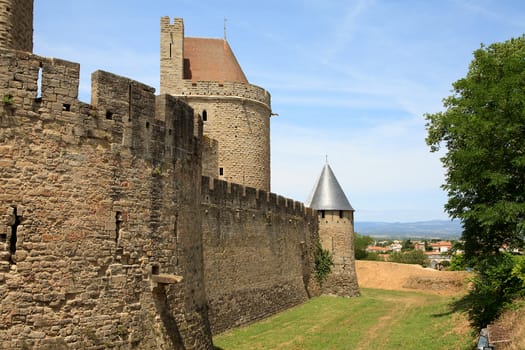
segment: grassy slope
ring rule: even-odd
[[[356,349],[368,350],[381,349],[428,350],[449,349],[466,350],[472,348],[473,340],[464,315],[451,312],[449,306],[454,297],[416,292],[407,292],[372,289],[362,289],[362,296],[358,298],[349,298],[323,297],[315,298],[300,306],[247,327],[240,328],[220,335],[213,339],[217,349],[229,350],[240,349]]]

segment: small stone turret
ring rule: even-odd
[[[319,235],[321,243],[323,249],[328,250],[332,255],[334,263],[332,272],[323,286],[323,293],[341,296],[355,296],[359,295],[359,289],[355,267],[354,242],[354,211],[328,163],[325,165],[319,178],[306,205],[312,209],[316,209],[318,213],[319,229]]]
[[[33,0],[0,0],[0,46],[1,48],[32,52],[33,48]]]

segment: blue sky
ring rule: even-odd
[[[480,46],[522,35],[525,31],[525,1],[495,0],[298,0],[274,1],[207,0],[103,1],[35,0],[34,53],[81,63],[80,99],[90,102],[90,74],[100,68],[159,88],[159,24],[161,16],[184,18],[186,36],[223,38],[226,17],[226,36],[249,81],[268,90],[272,96],[272,110],[280,115],[271,119],[272,191],[300,201],[306,201],[328,155],[328,161],[356,212],[356,221],[416,221],[448,218],[442,209],[447,197],[440,187],[445,180],[438,154],[431,154],[424,140],[426,135],[424,114],[442,110],[442,99],[450,94],[452,82],[465,76],[474,51]]]

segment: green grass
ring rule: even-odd
[[[307,303],[254,324],[227,332],[214,337],[214,343],[217,349],[227,350],[242,349],[294,349],[299,350],[318,349],[322,350],[333,349],[379,350],[390,349],[417,350],[471,350],[474,342],[464,315],[451,310],[450,303],[454,300],[453,297],[416,292],[404,292],[368,289],[361,289],[362,296],[357,298],[320,297],[309,300]]]

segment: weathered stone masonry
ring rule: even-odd
[[[218,333],[230,328],[263,318],[306,301],[310,296],[318,294],[319,290],[315,282],[309,278],[313,275],[315,243],[318,239],[317,232],[317,217],[312,210],[305,208],[303,204],[273,194],[251,188],[203,177],[202,192],[202,205],[204,252],[204,271],[209,308],[209,317],[213,332]]]
[[[10,101],[2,104],[0,124],[0,202],[1,206],[0,247],[0,348],[13,349],[31,347],[55,349],[84,347],[89,348],[211,348],[211,340],[207,317],[209,308],[212,329],[217,332],[259,319],[302,302],[317,291],[310,278],[313,267],[312,247],[317,237],[317,222],[314,215],[300,203],[261,191],[203,177],[204,187],[201,192],[200,153],[202,125],[194,131],[193,109],[169,95],[154,96],[152,87],[99,70],[92,75],[92,104],[85,104],[77,100],[79,64],[19,52],[0,50],[0,93]],[[42,86],[41,96],[37,98],[39,78]]]
[[[79,64],[32,54],[32,0],[0,0],[0,10],[21,16],[21,22],[4,21],[0,12],[0,179],[0,349],[213,349],[211,334],[257,320],[298,304],[321,292],[313,277],[315,247],[320,237],[317,213],[294,201],[269,192],[269,95],[265,90],[249,84],[230,82],[182,82],[180,86],[186,97],[155,96],[153,87],[103,71],[93,72],[91,104],[78,101]],[[236,184],[203,176],[214,172],[222,164],[248,170],[235,175]],[[217,140],[203,136],[205,126],[199,116],[208,111],[208,128],[233,129],[230,140]],[[233,156],[226,164],[221,157],[221,144],[232,144]],[[236,149],[236,137],[248,142]],[[196,109],[190,108],[188,94]]]
[[[0,349],[47,348],[51,349],[70,348],[211,348],[204,292],[200,213],[200,128],[194,137],[193,110],[170,96],[154,96],[152,88],[131,80],[100,71],[93,73],[93,101],[90,105],[77,101],[79,65],[73,63],[12,51],[0,50],[0,93],[8,98],[2,103],[0,118],[0,240]],[[36,96],[40,69],[42,82],[41,98]]]
[[[170,23],[170,17],[162,17],[161,22],[160,55],[160,87],[161,93],[167,93],[180,98],[191,106],[204,119],[204,135],[217,141],[216,157],[212,158],[208,153],[204,160],[204,175],[264,190],[270,192],[270,121],[271,111],[270,94],[262,88],[248,83],[239,66],[237,71],[228,65],[218,65],[216,70],[210,68],[212,76],[224,76],[232,80],[198,80],[191,75],[191,63],[185,59],[185,52],[189,43],[201,40],[208,40],[219,46],[219,52],[210,52],[206,50],[199,53],[210,61],[225,58],[213,56],[215,54],[235,60],[227,42],[219,39],[185,38],[183,19],[177,18]],[[229,66],[234,71],[228,71]]]
[[[7,48],[29,52],[32,52],[33,46],[33,0],[0,0],[0,47]]]

